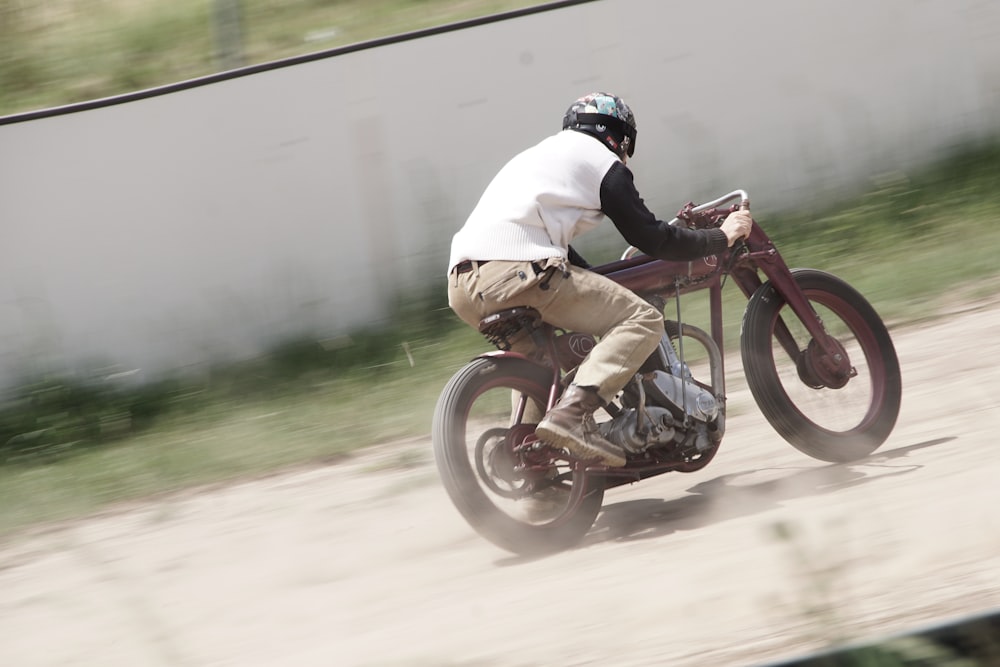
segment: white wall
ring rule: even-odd
[[[151,372],[255,353],[268,342],[305,332],[332,336],[387,316],[396,290],[440,283],[449,240],[496,169],[513,153],[558,129],[565,106],[584,91],[603,89],[624,96],[637,114],[640,140],[632,166],[648,204],[668,219],[685,200],[702,200],[740,186],[749,190],[758,212],[836,195],[877,173],[923,162],[961,141],[995,134],[1000,126],[1000,3],[977,0],[721,0],[683,3],[660,0],[603,0],[332,57],[112,106],[0,125],[0,384],[22,363],[68,365],[93,357]]]

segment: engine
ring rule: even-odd
[[[718,401],[710,392],[693,382],[662,371],[654,371],[648,379],[644,379],[643,383],[652,401],[658,404],[674,408],[674,413],[685,414],[699,421],[706,422],[713,420],[718,416],[720,407]]]
[[[633,453],[639,453],[653,447],[669,446],[692,447],[699,453],[705,451],[722,438],[721,408],[715,396],[695,383],[658,371],[646,377],[642,383],[646,390],[640,393],[643,407],[628,407],[611,420],[601,424],[600,429],[605,438]],[[648,390],[648,401],[645,396]]]
[[[671,447],[693,454],[705,452],[721,440],[724,430],[724,400],[721,396],[722,379],[721,370],[721,355],[707,333],[684,324],[684,334],[692,337],[709,351],[713,386],[719,387],[719,396],[694,380],[685,364],[677,358],[666,340],[661,344],[663,368],[671,368],[672,372],[657,370],[636,377],[626,390],[622,402],[624,409],[611,420],[600,425],[601,432],[607,439],[632,453],[639,453],[653,447]]]
[[[639,411],[634,408],[627,409],[613,419],[600,425],[600,431],[605,438],[630,452],[637,453],[655,445],[666,445],[674,442],[676,434],[673,416],[667,409],[653,406],[644,409],[645,417],[641,426]]]

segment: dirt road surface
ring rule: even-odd
[[[894,434],[873,457],[857,464],[832,465],[810,459],[784,443],[761,417],[730,362],[730,420],[721,452],[707,468],[691,475],[671,474],[607,492],[603,513],[580,548],[534,560],[511,556],[478,537],[455,511],[437,480],[427,440],[373,449],[347,463],[168,498],[23,536],[0,549],[0,664],[21,667],[48,665],[236,666],[315,665],[740,665],[765,663],[818,648],[837,638],[870,639],[1000,607],[1000,301],[959,306],[946,318],[893,331],[903,369],[904,403]]]

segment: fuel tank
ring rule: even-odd
[[[672,296],[676,290],[676,284],[679,277],[681,284],[681,294],[691,289],[704,287],[703,282],[713,280],[713,274],[720,275],[717,255],[689,261],[676,261],[660,260],[641,254],[632,258],[613,262],[595,267],[591,270],[606,276],[639,294],[656,294],[666,296]]]

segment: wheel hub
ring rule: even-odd
[[[509,448],[500,443],[489,451],[488,456],[490,465],[489,468],[492,472],[493,476],[512,486],[521,479],[515,473],[515,463],[513,454]]]
[[[549,466],[535,464],[526,466],[525,454],[530,452],[517,451],[519,447],[524,444],[526,439],[534,433],[534,425],[518,424],[508,429],[500,428],[491,429],[483,433],[478,440],[476,450],[476,468],[481,478],[492,491],[506,498],[520,498],[531,494],[535,489],[536,483],[543,477]]]
[[[844,387],[855,373],[850,363],[846,350],[838,340],[831,338],[831,343],[835,350],[833,355],[827,355],[815,339],[810,340],[807,348],[800,353],[796,364],[800,380],[809,387],[816,389],[824,388],[837,389]]]

